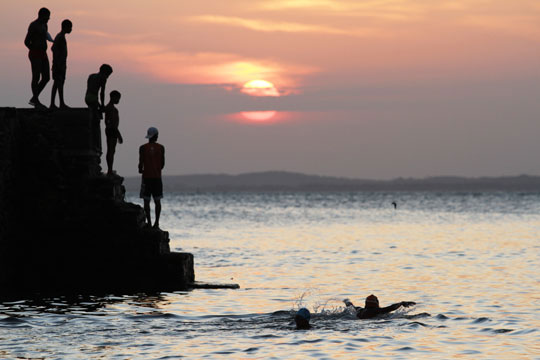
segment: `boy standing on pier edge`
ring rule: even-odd
[[[50,109],[55,109],[55,102],[56,92],[58,92],[60,105],[59,107],[62,109],[70,108],[65,104],[64,97],[64,86],[66,74],[68,50],[67,49],[67,43],[65,35],[72,32],[72,22],[68,19],[62,21],[61,26],[61,30],[54,39],[54,43],[51,49],[53,53],[52,71],[53,83],[51,97]]]
[[[88,77],[87,84],[87,88],[85,98],[85,102],[91,111],[92,117],[92,133],[94,144],[99,155],[101,158],[102,150],[100,120],[103,118],[102,113],[105,107],[105,91],[107,80],[113,71],[112,67],[107,64],[102,64],[98,73],[92,74]]]
[[[123,139],[119,130],[119,113],[115,105],[119,103],[121,95],[116,89],[110,92],[110,102],[104,107],[105,117],[105,123],[106,127],[105,130],[107,146],[106,157],[107,169],[107,175],[110,176],[114,175],[113,167],[115,151],[117,143],[121,144],[123,143]]]
[[[29,101],[29,104],[37,108],[46,108],[39,100],[39,96],[43,89],[50,79],[49,64],[47,53],[47,40],[52,41],[48,32],[47,24],[50,18],[50,11],[46,8],[41,8],[38,13],[38,18],[30,24],[24,42],[29,51],[28,56],[31,64],[32,76],[31,85],[32,93],[32,97]]]
[[[144,208],[147,224],[152,227],[150,212],[150,198],[153,197],[155,205],[155,219],[154,228],[159,228],[159,221],[161,209],[161,204],[160,200],[163,196],[163,188],[161,176],[161,171],[164,167],[165,161],[165,149],[163,145],[157,143],[158,135],[158,129],[154,127],[150,127],[147,131],[146,138],[150,140],[139,148],[139,162],[138,167],[139,171],[142,175],[142,179],[140,196],[144,201]]]

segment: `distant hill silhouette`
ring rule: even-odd
[[[310,175],[299,173],[280,171],[270,171],[266,172],[246,173],[237,175],[215,174],[164,176],[164,185],[165,191],[183,191],[187,192],[198,191],[514,191],[533,192],[540,191],[540,176],[530,176],[526,175],[502,177],[485,177],[471,178],[451,176],[428,177],[420,179],[412,178],[398,178],[391,180],[372,180]],[[138,191],[140,186],[140,177],[127,177],[124,183],[128,191]]]

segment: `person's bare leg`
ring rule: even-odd
[[[113,173],[113,156],[114,156],[111,150],[109,149],[107,149],[106,157],[107,167],[107,175],[112,175]]]
[[[113,167],[113,163],[114,153],[112,149],[111,148],[109,139],[107,139],[107,150],[106,154],[107,172],[108,175],[112,175]]]
[[[44,69],[41,73],[41,79],[38,85],[37,91],[38,90],[37,96],[39,97],[39,95],[43,90],[46,85],[49,81],[50,79],[50,75],[48,69],[45,71]]]
[[[107,175],[112,175],[113,173],[113,168],[115,151],[117,142],[117,138],[113,138],[107,137],[107,145],[106,160],[108,171],[107,170]]]
[[[144,199],[144,209],[147,222],[148,225],[151,226],[150,206],[150,200],[148,200]]]
[[[51,99],[50,107],[51,109],[56,108],[55,103],[56,94],[58,86],[57,83],[57,81],[54,81],[52,86]]]
[[[41,66],[38,60],[32,59],[30,59],[31,63],[32,77],[31,81],[32,97],[29,101],[31,105],[35,106],[39,104],[38,95],[39,97],[39,82],[41,74]]]
[[[47,60],[31,60],[32,68],[32,84],[31,82],[33,96],[29,102],[32,106],[43,108],[45,107],[39,100],[39,96],[42,91],[50,79],[49,64]]]
[[[154,199],[155,205],[155,211],[156,219],[154,224],[154,228],[159,228],[159,222],[161,210],[161,204],[160,199]]]
[[[58,86],[58,92],[59,96],[60,108],[66,109],[69,108],[65,103],[64,98],[64,80],[62,80]]]

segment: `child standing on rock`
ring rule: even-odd
[[[110,94],[110,101],[105,107],[104,111],[105,115],[105,130],[107,145],[106,159],[108,171],[106,175],[111,176],[114,174],[113,170],[114,156],[117,143],[121,144],[123,143],[123,139],[119,130],[119,113],[115,105],[119,103],[121,96],[120,92],[113,90]]]
[[[67,57],[68,53],[67,48],[67,43],[65,35],[72,32],[72,22],[66,18],[61,25],[61,31],[56,35],[52,49],[53,54],[52,71],[53,82],[51,98],[50,109],[56,108],[55,102],[56,92],[58,91],[60,106],[61,109],[66,109],[67,107],[64,101],[64,85],[66,76],[67,64]]]
[[[107,64],[102,64],[98,73],[90,74],[87,81],[87,88],[85,97],[85,101],[91,111],[92,117],[92,130],[94,145],[100,157],[102,152],[100,120],[103,118],[102,113],[105,106],[104,104],[105,98],[105,91],[107,80],[113,71],[112,67]]]
[[[165,161],[165,149],[163,145],[157,143],[158,135],[158,129],[154,127],[150,127],[147,131],[146,137],[149,142],[139,147],[139,162],[138,167],[139,171],[142,175],[142,180],[140,196],[144,201],[144,208],[147,224],[151,227],[150,202],[152,196],[154,198],[155,208],[155,219],[154,228],[159,228],[159,221],[161,209],[161,203],[160,201],[163,196],[163,188],[161,176],[161,172],[164,167]]]

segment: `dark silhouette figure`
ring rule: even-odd
[[[85,102],[91,111],[93,124],[92,125],[93,129],[92,134],[93,132],[94,143],[100,156],[102,155],[100,120],[102,119],[102,111],[104,110],[105,90],[108,77],[112,74],[113,70],[111,66],[107,64],[102,64],[98,73],[90,74],[87,81],[87,88],[85,98]]]
[[[392,204],[394,207],[394,209],[397,209],[397,204],[394,200],[392,203]]]
[[[115,105],[119,103],[121,96],[120,92],[113,90],[110,94],[110,101],[105,107],[104,111],[105,113],[105,131],[107,142],[106,163],[107,161],[107,175],[113,175],[113,168],[114,156],[117,143],[121,144],[123,143],[123,139],[119,130],[119,113]]]
[[[53,41],[48,33],[47,24],[50,18],[50,11],[46,8],[41,8],[38,13],[38,18],[30,23],[24,43],[29,50],[28,56],[31,64],[32,76],[31,85],[32,93],[32,97],[29,101],[29,104],[37,108],[46,108],[39,100],[39,96],[50,79],[49,66],[49,62],[47,54],[47,40]]]
[[[299,330],[306,330],[311,328],[311,326],[309,322],[310,320],[310,314],[309,310],[305,308],[300,308],[296,314],[294,319],[296,324],[296,329]]]
[[[66,18],[61,25],[61,31],[55,36],[54,43],[51,48],[53,53],[52,73],[53,81],[50,108],[52,109],[56,108],[55,103],[56,92],[58,91],[60,106],[61,109],[69,108],[64,101],[64,87],[67,65],[67,54],[68,56],[67,45],[65,35],[72,32],[72,22]]]
[[[140,196],[144,201],[144,209],[148,226],[151,226],[150,205],[150,198],[153,197],[155,205],[155,218],[154,228],[159,228],[159,221],[161,210],[161,203],[160,201],[163,196],[163,188],[161,176],[161,171],[164,167],[165,161],[165,149],[163,145],[157,143],[158,135],[158,129],[154,127],[150,127],[147,132],[146,138],[149,139],[148,143],[139,147],[139,162],[138,167],[139,171],[142,175],[142,180]]]
[[[356,309],[356,316],[360,319],[367,319],[375,317],[381,315],[389,313],[401,307],[407,307],[412,306],[416,304],[415,302],[408,302],[404,301],[397,303],[391,305],[383,308],[379,307],[378,299],[375,295],[371,295],[366,298],[365,303],[365,308],[357,307],[352,304],[349,299],[342,300],[347,307],[352,306]]]

